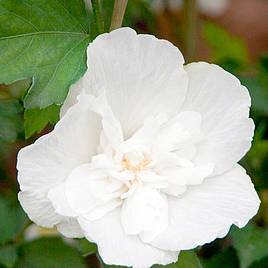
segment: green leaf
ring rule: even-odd
[[[247,65],[249,60],[248,51],[246,45],[242,40],[237,37],[230,34],[223,28],[215,24],[210,22],[206,22],[203,26],[203,36],[205,40],[212,49],[212,58],[213,60],[227,68],[230,67],[234,68],[235,67],[243,66]]]
[[[97,253],[97,248],[96,244],[90,242],[86,239],[79,239],[78,242],[78,249],[84,257],[85,256],[86,256]]]
[[[20,257],[19,261],[15,267],[20,268],[56,268],[60,267],[69,268],[86,268],[83,258],[80,256],[79,252],[70,246],[64,243],[62,239],[53,237],[49,238],[43,238],[39,239],[23,244],[20,249]]]
[[[7,246],[0,248],[0,264],[4,265],[6,267],[13,267],[17,260],[18,256],[17,248],[13,245],[8,245],[10,246]]]
[[[160,268],[164,267],[171,268],[202,268],[202,266],[197,256],[194,251],[183,251],[179,254],[178,261],[175,263],[174,263],[167,265],[154,265],[153,268]]]
[[[0,0],[0,83],[4,83],[8,84],[18,80],[33,77],[33,83],[24,100],[24,104],[26,108],[44,108],[53,104],[62,104],[68,92],[69,86],[81,77],[86,68],[85,55],[85,51],[90,39],[88,33],[88,20],[83,0]]]
[[[249,225],[241,230],[237,228],[233,228],[231,232],[231,236],[233,241],[233,244],[237,252],[240,262],[240,268],[246,268],[255,262],[259,261],[268,256],[268,230],[256,227],[252,225]]]
[[[35,132],[40,133],[40,131],[44,129],[48,123],[53,124],[55,124],[59,119],[59,113],[60,107],[56,105],[52,105],[44,109],[29,109],[25,110],[24,116],[24,120],[25,136],[27,138],[31,137]]]
[[[0,142],[12,142],[16,140],[18,134],[22,129],[22,107],[18,100],[14,100],[12,99],[10,100],[1,100],[0,103]]]
[[[176,268],[202,268],[202,266],[196,254],[192,251],[182,251],[179,256],[178,262],[177,263]]]

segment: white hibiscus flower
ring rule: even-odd
[[[180,250],[190,249],[226,235],[232,223],[242,228],[256,213],[259,206],[259,200],[250,179],[237,163],[250,147],[254,128],[253,122],[249,117],[250,98],[247,89],[232,75],[215,65],[202,62],[185,65],[181,52],[168,41],[158,39],[153,36],[140,34],[129,28],[121,28],[110,33],[100,34],[88,48],[88,71],[71,89],[61,111],[61,118],[52,132],[40,138],[33,144],[19,151],[17,168],[20,187],[19,199],[23,208],[34,222],[45,227],[55,227],[66,237],[85,237],[98,245],[99,252],[105,263],[143,268],[156,264],[166,264],[176,261]]]

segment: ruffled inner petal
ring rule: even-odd
[[[121,222],[120,224],[121,213],[119,208],[107,214],[103,217],[95,221],[90,221],[82,217],[79,217],[79,222],[88,239],[98,244],[99,253],[106,264],[113,264],[125,266],[131,266],[137,268],[146,268],[151,266],[154,264],[166,264],[177,261],[178,256],[178,252],[176,252],[161,250],[141,241],[139,237],[135,235],[127,235],[123,229]]]
[[[116,180],[109,180],[105,171],[98,169],[92,169],[89,164],[85,164],[78,167],[71,173],[66,182],[66,196],[69,202],[70,206],[76,213],[81,214],[88,214],[101,207],[105,210],[109,211],[108,207],[110,207],[110,202],[119,197],[121,192],[122,183]]]
[[[157,233],[161,232],[167,225],[167,202],[164,196],[157,190],[152,188],[146,187],[141,186],[136,189],[124,202],[122,208],[121,216],[122,224],[126,234],[131,235],[139,234],[146,231],[150,232],[154,229],[154,225],[157,220],[161,219],[161,225],[157,229],[159,230],[153,230]]]

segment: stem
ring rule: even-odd
[[[111,23],[110,30],[111,31],[121,27],[122,25],[123,19],[126,9],[128,1],[129,0],[115,0],[114,2],[114,6]]]
[[[197,26],[198,18],[197,5],[197,1],[195,0],[184,0],[185,20],[186,27],[185,32],[185,38],[186,58],[187,62],[194,60],[196,51],[197,35]]]
[[[93,15],[97,30],[98,34],[99,34],[104,32],[104,24],[101,14],[101,9],[99,0],[91,0],[92,7],[93,11]]]

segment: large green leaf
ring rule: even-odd
[[[233,228],[231,234],[234,246],[237,251],[240,262],[240,268],[246,268],[255,262],[259,261],[268,256],[268,230],[256,227],[252,225],[249,225],[241,230],[237,228]]]
[[[83,260],[78,251],[63,242],[62,239],[58,238],[50,237],[52,238],[43,238],[26,243],[21,246],[20,251],[20,257],[19,261],[15,267],[20,268],[56,268],[60,267],[69,268],[85,268],[86,266]]]
[[[54,103],[61,104],[64,100],[67,94],[69,86],[81,76],[86,68],[85,59],[85,50],[89,41],[88,28],[89,26],[83,0],[0,0],[0,83],[11,83],[17,80],[26,78],[33,77],[33,83],[24,100],[25,108],[44,108]]]
[[[54,124],[58,121],[59,117],[59,111],[60,107],[56,105],[52,105],[48,107],[43,109],[27,109],[24,114],[24,119],[25,119],[24,123],[25,131],[25,137],[28,138],[34,134],[35,132],[39,133],[42,129],[44,129],[48,122],[49,123]]]

